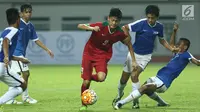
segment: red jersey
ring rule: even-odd
[[[109,22],[97,22],[99,23],[90,24],[91,27],[98,26],[99,26],[100,30],[101,31],[97,31],[99,32],[92,31],[92,33],[88,41],[85,46],[83,54],[83,56],[86,56],[92,59],[106,59],[108,62],[112,56],[112,48],[113,44],[119,41],[123,41],[127,36],[124,34],[123,30],[119,27],[117,27],[115,32],[111,33],[110,30],[108,23]]]

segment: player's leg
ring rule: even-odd
[[[93,65],[96,71],[96,72],[97,73],[92,75],[92,80],[94,80],[98,82],[102,82],[105,81],[107,74],[107,70],[108,72],[107,67],[107,62],[109,61],[104,60],[101,60],[93,62]]]
[[[92,72],[93,68],[91,61],[86,57],[83,57],[82,64],[81,76],[83,80],[83,82],[81,86],[81,95],[85,90],[89,89],[92,77],[90,76],[92,76]],[[87,108],[87,106],[83,104],[83,103],[82,101],[82,105],[80,109],[78,110],[83,111],[85,111]]]
[[[127,81],[128,81],[132,71],[132,67],[131,63],[132,65],[132,60],[130,54],[131,53],[128,53],[126,61],[125,61],[123,70],[120,80],[118,84],[118,93],[116,97],[114,99],[112,103],[112,105],[116,105],[114,104],[121,99],[123,97],[124,93],[124,88],[126,87]]]
[[[132,87],[133,91],[138,89],[140,86],[139,77],[142,72],[146,67],[150,61],[151,59],[152,54],[151,56],[151,54],[145,55],[139,55],[135,53],[135,55],[137,63],[139,66],[137,70],[138,71],[133,71],[131,75],[132,85]],[[132,108],[134,108],[138,109],[139,107],[139,99],[137,99],[133,101],[133,105]],[[131,59],[131,63],[132,65],[132,61]]]
[[[144,94],[146,94],[148,92],[154,92],[156,89],[156,84],[152,83],[148,83],[150,84],[146,84],[142,86],[138,89],[133,91],[129,94],[129,96],[124,99],[117,102],[114,108],[114,109],[118,109],[122,107],[123,105],[139,98]]]
[[[156,77],[152,77],[150,78],[145,82],[146,84],[149,83],[156,83],[157,84],[157,88],[156,91],[160,93],[164,92],[168,89],[166,87],[161,80]],[[169,104],[162,99],[156,92],[147,92],[146,95],[153,100],[157,102],[158,102],[157,106],[169,106]]]
[[[27,88],[22,94],[22,99],[23,101],[28,103],[33,104],[37,103],[37,100],[34,99],[29,96],[28,91],[28,81],[30,74],[28,65],[23,63],[20,61],[12,61],[11,70],[11,71],[15,71],[23,73],[22,74],[23,79],[25,80],[27,85],[26,84]],[[23,59],[23,56],[19,56],[22,57]]]
[[[12,99],[13,99],[20,94],[26,89],[26,85],[24,80],[15,72],[16,73],[12,72],[8,71],[10,70],[4,69],[3,70],[4,64],[2,64],[0,65],[1,69],[1,73],[0,80],[6,84],[10,87],[13,87],[7,91],[4,95],[0,97],[0,104],[6,103],[8,101]]]

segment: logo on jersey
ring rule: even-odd
[[[57,47],[59,51],[65,54],[67,54],[71,51],[72,51],[75,45],[75,43],[74,39],[71,35],[67,34],[65,34],[61,35],[59,38],[58,36],[57,43]]]
[[[182,20],[194,20],[194,5],[182,5]]]
[[[153,31],[153,34],[156,35],[159,33],[157,31]]]

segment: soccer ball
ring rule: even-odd
[[[94,90],[88,89],[86,90],[82,93],[81,97],[83,104],[88,105],[93,105],[97,100],[97,95]]]

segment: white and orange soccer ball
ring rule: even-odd
[[[97,100],[97,95],[95,91],[90,89],[85,90],[82,94],[81,97],[83,104],[88,105],[93,105]]]

